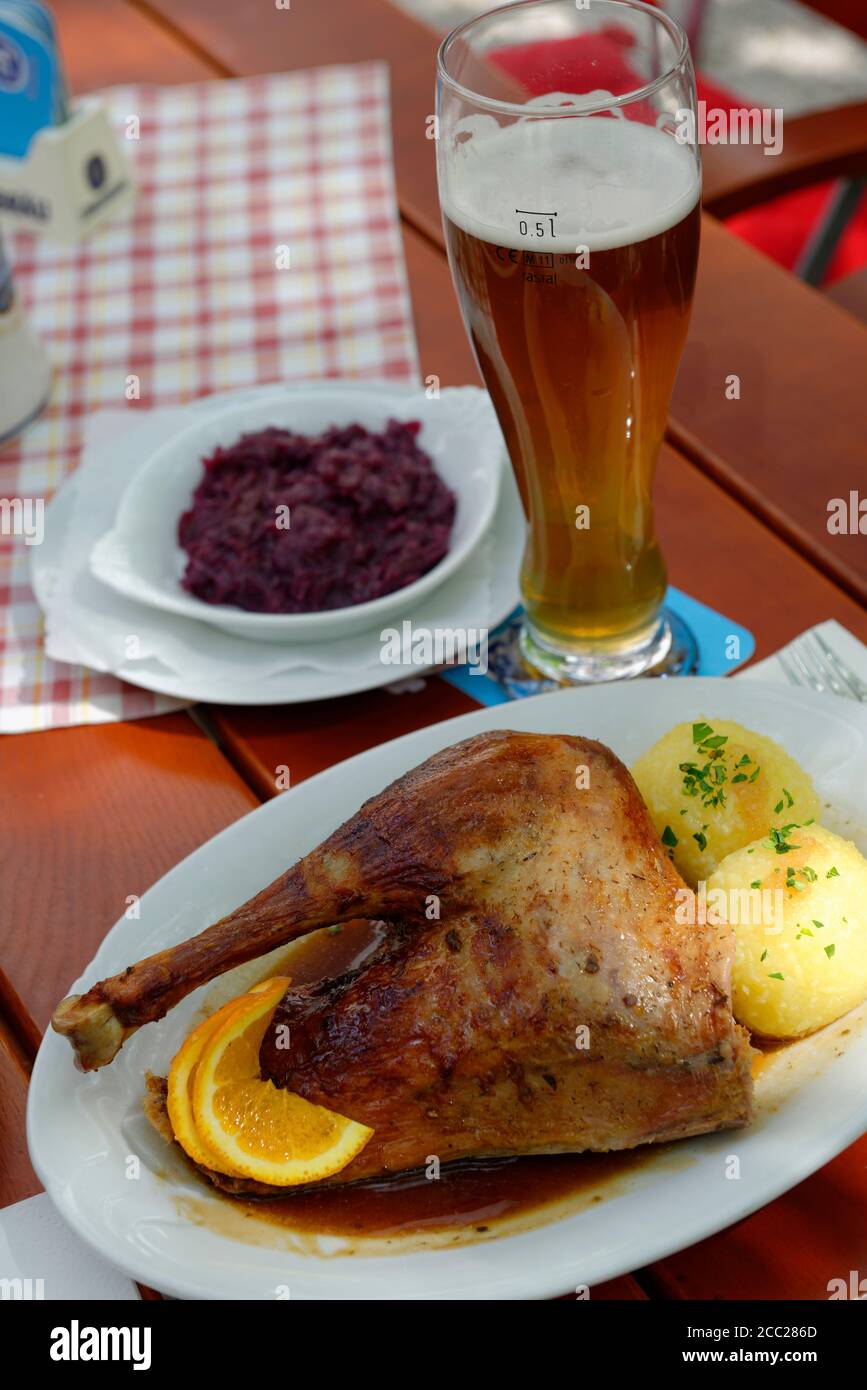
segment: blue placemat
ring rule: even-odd
[[[729,618],[675,588],[669,587],[665,601],[667,606],[688,625],[697,642],[699,654],[698,668],[694,674],[700,676],[728,675],[749,660],[756,647],[752,633]],[[507,702],[514,697],[490,674],[476,674],[468,664],[441,671],[440,676],[482,705],[489,706]],[[491,640],[520,615],[517,609],[491,636]]]

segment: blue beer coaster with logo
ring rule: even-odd
[[[750,659],[755,649],[755,641],[751,632],[715,610],[670,586],[665,599],[666,606],[688,626],[698,646],[698,666],[692,674],[699,676],[718,676],[730,674]],[[438,673],[441,678],[462,691],[483,706],[492,706],[523,697],[521,693],[506,688],[489,670],[483,674],[474,672],[472,665],[466,664],[446,669]],[[518,623],[522,610],[518,609],[489,636],[489,649]]]
[[[41,129],[63,122],[68,115],[66,88],[51,17],[45,9],[33,0],[0,0],[0,154],[16,158],[25,156],[34,137]]]

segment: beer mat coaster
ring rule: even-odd
[[[0,1282],[3,1300],[139,1301],[140,1296],[135,1283],[93,1252],[61,1218],[48,1196],[43,1193],[0,1210]]]
[[[756,648],[752,632],[674,587],[669,587],[665,601],[666,607],[687,625],[698,646],[698,666],[693,674],[699,676],[717,676],[731,674],[749,660]],[[495,648],[498,641],[510,636],[519,623],[522,610],[517,608],[510,617],[490,635],[488,646],[488,671],[482,672],[477,650],[474,662],[439,672],[440,677],[484,706],[497,705],[538,692],[530,689],[523,692],[508,688],[498,680],[492,668],[496,663]],[[490,659],[493,648],[494,660]]]
[[[30,548],[38,542],[39,511],[80,461],[87,419],[95,410],[173,406],[216,392],[274,382],[330,377],[418,381],[418,363],[393,176],[387,65],[369,63],[176,87],[126,86],[100,95],[134,162],[136,204],[72,250],[20,231],[8,237],[7,248],[18,293],[53,362],[56,380],[48,407],[23,435],[0,452],[0,496],[8,500],[0,524],[0,734],[132,719],[179,708],[179,701],[126,684],[116,677],[47,658],[41,614],[29,582]]]

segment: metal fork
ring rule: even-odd
[[[782,668],[789,682],[797,686],[807,686],[820,693],[830,692],[841,697],[867,704],[867,684],[846,666],[836,653],[818,633],[808,632],[798,638],[784,651],[777,654]]]

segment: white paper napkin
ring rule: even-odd
[[[11,1297],[27,1300],[137,1301],[141,1298],[134,1282],[105,1262],[77,1237],[61,1218],[47,1195],[43,1193],[0,1210],[0,1280],[21,1280],[20,1285],[12,1285]]]
[[[862,680],[867,682],[867,647],[847,629],[835,620],[827,620],[808,629],[797,638],[769,657],[738,674],[735,679],[754,679],[787,685],[791,685],[780,657],[790,653],[803,637],[813,633],[820,636],[845,666]]]

